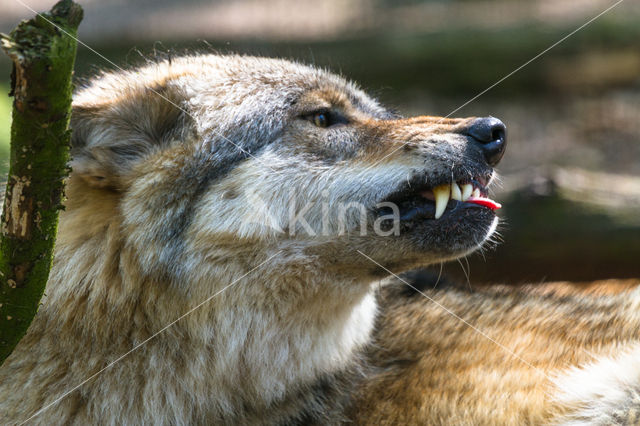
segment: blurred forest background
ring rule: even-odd
[[[79,29],[79,39],[113,63],[125,67],[186,52],[234,52],[291,58],[329,68],[359,82],[363,88],[403,114],[447,115],[613,4],[616,0],[273,0],[77,0],[85,9],[85,18]],[[466,280],[464,268],[472,283],[571,280],[640,277],[640,1],[627,0],[454,114],[458,116],[499,116],[508,126],[509,146],[501,165],[502,185],[495,190],[495,197],[503,203],[502,244],[496,249],[444,267],[446,274]],[[20,20],[34,15],[21,2],[38,11],[49,10],[54,0],[4,0],[0,5],[0,32],[8,33]],[[79,46],[76,76],[77,81],[114,66],[84,46]],[[10,98],[0,96],[0,171],[5,174],[10,118]],[[8,92],[10,63],[4,55],[0,59],[0,93]]]

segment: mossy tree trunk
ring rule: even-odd
[[[9,35],[2,35],[1,43],[3,49],[13,61],[12,84],[10,95],[14,96],[11,136],[10,163],[0,230],[0,362],[4,361],[25,333],[37,311],[49,274],[56,235],[59,211],[62,207],[64,192],[64,181],[68,174],[70,132],[69,127],[72,87],[71,79],[77,44],[75,38],[83,13],[81,7],[70,0],[61,0],[48,13],[20,23]]]

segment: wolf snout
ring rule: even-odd
[[[493,117],[476,118],[469,127],[466,133],[480,143],[485,159],[490,166],[494,166],[500,162],[506,148],[506,127],[502,121]]]

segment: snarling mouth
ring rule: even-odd
[[[463,180],[431,186],[410,181],[405,187],[384,200],[393,203],[400,209],[400,219],[404,221],[416,219],[438,219],[448,212],[464,208],[482,208],[494,211],[501,208],[500,204],[488,197],[487,183],[490,177],[476,177],[470,180]],[[392,210],[388,207],[383,207],[378,211],[382,215],[390,214]]]

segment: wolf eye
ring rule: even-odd
[[[313,123],[318,127],[325,128],[329,126],[329,118],[328,113],[324,112],[318,112],[320,113],[315,113],[312,118],[313,118]]]
[[[342,124],[349,124],[349,119],[343,115],[338,112],[324,109],[317,111],[301,115],[301,118],[308,120],[318,127],[323,128],[331,127],[335,125]]]

